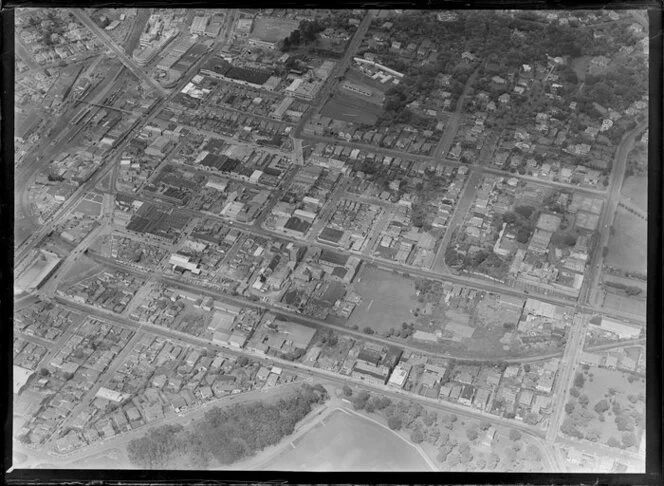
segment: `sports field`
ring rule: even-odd
[[[293,444],[286,452],[273,459],[265,468],[269,470],[298,471],[427,471],[431,470],[416,449],[392,432],[366,419],[336,410],[319,425]]]
[[[321,111],[321,115],[348,122],[359,123],[374,124],[379,116],[382,114],[382,107],[368,101],[364,101],[357,96],[353,96],[339,93],[336,93],[324,106]]]
[[[636,272],[642,274],[646,274],[647,268],[647,247],[646,243],[647,229],[647,222],[635,215],[619,207],[616,213],[616,218],[613,225],[614,233],[609,239],[609,250],[605,262],[607,265],[630,272]]]
[[[622,189],[622,193],[641,209],[647,212],[647,200],[648,196],[647,183],[647,176],[630,176],[625,179]]]
[[[255,19],[251,36],[260,40],[268,42],[276,42],[290,35],[290,33],[298,28],[299,23],[295,20],[259,17]]]
[[[367,326],[371,327],[377,332],[386,331],[391,328],[400,329],[403,322],[410,322],[415,319],[410,310],[420,307],[415,294],[416,290],[412,280],[388,271],[372,267],[364,267],[357,278],[354,289],[363,299],[353,312],[349,321],[349,325],[357,325],[362,329]]]

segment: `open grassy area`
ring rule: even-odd
[[[273,470],[312,471],[431,471],[425,461],[416,450],[392,432],[360,417],[336,411],[320,425],[295,442],[291,448],[266,465],[264,469]]]
[[[321,111],[322,116],[328,116],[334,119],[343,120],[348,122],[359,123],[374,124],[383,111],[381,107],[373,103],[359,99],[359,97],[345,94],[338,92],[326,103]]]
[[[605,262],[606,265],[624,270],[628,272],[635,272],[641,274],[645,274],[647,269],[647,249],[646,245],[647,227],[647,222],[635,215],[619,207],[616,213],[616,218],[613,225],[614,231],[609,241],[609,250]]]
[[[648,197],[647,184],[647,176],[630,176],[625,179],[622,189],[622,193],[641,209],[647,212],[647,201]]]
[[[86,256],[82,254],[65,275],[63,275],[60,285],[60,288],[68,287],[75,284],[80,281],[95,275],[103,270],[98,264]]]
[[[403,322],[410,322],[414,319],[411,310],[420,306],[415,296],[415,288],[412,280],[388,271],[365,265],[361,271],[356,281],[354,290],[361,295],[362,300],[351,316],[349,325],[358,325],[361,329],[368,325],[377,332],[387,331],[391,328],[400,329]]]
[[[255,19],[251,36],[260,40],[268,42],[276,42],[290,35],[290,33],[298,28],[299,22],[295,20],[259,17]]]
[[[571,417],[576,417],[578,421],[576,427],[584,436],[588,440],[600,443],[607,444],[611,438],[620,443],[624,434],[633,433],[636,445],[627,449],[636,451],[643,431],[645,408],[644,398],[645,390],[645,383],[642,378],[620,371],[596,367],[587,367],[587,369],[582,368],[578,371],[584,373],[585,381],[582,386],[577,388],[581,395],[577,398],[570,397],[570,401],[575,403],[575,409]],[[632,425],[620,430],[615,420],[618,415],[624,418],[631,417],[640,417],[640,420],[627,419]],[[584,394],[589,399],[587,405],[583,405],[583,398]],[[598,402],[603,402],[604,408],[596,409]]]

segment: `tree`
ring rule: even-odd
[[[467,436],[469,440],[473,441],[477,439],[479,435],[476,429],[474,428],[468,428],[466,431],[466,436]]]
[[[527,243],[529,240],[532,232],[530,228],[526,226],[521,226],[517,231],[516,236],[516,240],[520,243]]]
[[[346,384],[344,384],[342,389],[344,394],[346,397],[350,397],[352,394],[353,393],[351,388]]]
[[[424,435],[420,429],[416,427],[411,433],[410,437],[411,441],[417,444],[418,444],[424,441]]]
[[[571,415],[573,412],[575,408],[575,403],[570,401],[565,404],[565,412],[569,415]]]
[[[43,367],[39,369],[39,375],[42,377],[46,377],[50,375],[50,371],[47,368]]]
[[[607,400],[606,399],[602,399],[595,404],[594,409],[598,414],[601,414],[609,410],[610,406]]]
[[[574,386],[578,388],[582,388],[584,386],[585,382],[585,378],[583,374],[579,372],[576,373],[574,380]]]
[[[513,441],[517,441],[521,439],[522,435],[519,431],[515,429],[511,429],[509,433],[509,438]]]
[[[488,430],[491,426],[490,422],[482,421],[479,426],[480,430],[484,431]]]
[[[423,423],[428,427],[432,426],[433,425],[437,418],[437,416],[435,412],[426,412],[426,410],[422,417]]]
[[[388,425],[390,429],[395,430],[400,430],[402,426],[402,421],[401,417],[395,415],[388,417]]]
[[[622,443],[623,447],[627,448],[636,445],[636,438],[633,432],[624,432],[622,436]]]
[[[612,436],[607,441],[607,445],[609,445],[611,447],[620,447],[620,444],[619,440]]]
[[[540,418],[538,414],[532,413],[527,413],[525,417],[524,418],[524,422],[530,425],[535,425],[540,422],[539,421]]]
[[[635,423],[634,418],[630,416],[625,414],[620,415],[615,417],[615,421],[618,431],[633,431],[635,427]]]
[[[580,405],[584,407],[586,407],[589,403],[589,397],[585,394],[584,394],[580,396],[578,400]]]
[[[580,394],[580,392],[578,388],[574,387],[573,386],[570,390],[570,395],[576,398],[578,398]]]
[[[355,408],[359,410],[364,409],[370,397],[369,393],[365,390],[360,390],[353,398],[353,404]]]

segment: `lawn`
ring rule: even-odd
[[[371,102],[362,100],[357,97],[340,93],[336,93],[324,106],[321,111],[321,115],[348,122],[359,123],[374,124],[383,111],[381,107]]]
[[[614,233],[609,240],[609,249],[605,263],[609,266],[621,269],[628,272],[633,272],[641,274],[646,274],[647,268],[647,250],[646,246],[647,226],[647,222],[635,215],[619,207],[616,213],[616,218],[613,225]]]
[[[268,470],[325,471],[430,471],[428,465],[415,449],[392,432],[358,416],[349,415],[340,411],[336,411],[324,420],[324,424],[313,429],[294,443],[294,447],[274,459],[264,467]]]
[[[365,265],[361,271],[353,288],[363,299],[353,312],[349,321],[349,325],[358,325],[361,330],[367,325],[377,332],[387,331],[391,328],[400,329],[403,322],[412,322],[414,317],[410,311],[420,306],[415,295],[415,286],[412,280],[388,271]]]

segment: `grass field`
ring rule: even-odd
[[[639,377],[631,383],[627,380],[628,374],[616,370],[594,367],[590,367],[585,377],[585,384],[579,391],[590,398],[588,409],[595,416],[586,426],[580,429],[584,434],[591,429],[599,433],[598,443],[606,444],[607,440],[612,436],[620,440],[622,432],[618,431],[613,411],[609,409],[605,414],[605,422],[600,422],[598,414],[592,409],[599,400],[606,399],[612,407],[614,401],[619,403],[624,413],[631,413],[635,411],[641,414],[645,413],[645,403],[639,400],[633,403],[627,398],[631,395],[637,396],[641,393],[645,393],[645,384]],[[642,428],[637,426],[634,431],[638,445]],[[609,389],[614,389],[613,395]],[[592,381],[589,379],[592,374]]]
[[[647,227],[647,222],[627,211],[619,207],[616,213],[616,218],[613,227],[615,231],[609,240],[609,249],[605,263],[610,266],[630,272],[636,272],[641,274],[645,274],[647,270],[647,249],[646,245]]]
[[[295,443],[294,447],[277,457],[264,467],[268,470],[311,471],[430,471],[428,465],[415,449],[391,432],[365,419],[338,411],[325,419],[323,424],[313,429]]]
[[[75,210],[81,212],[88,216],[94,217],[98,217],[101,213],[102,204],[86,199],[82,200]]]
[[[290,33],[298,28],[299,23],[294,20],[285,19],[265,18],[259,17],[255,19],[251,36],[266,42],[276,42],[291,34]]]
[[[647,185],[647,176],[630,176],[625,179],[621,192],[640,208],[647,212],[647,200],[648,196]]]
[[[357,279],[354,289],[363,299],[353,312],[349,321],[350,325],[358,325],[361,329],[368,326],[378,332],[385,331],[391,328],[400,329],[402,322],[410,322],[414,320],[411,310],[420,307],[415,295],[415,287],[413,281],[391,272],[372,267],[364,267]]]
[[[343,120],[348,122],[374,124],[382,112],[382,107],[368,101],[361,100],[357,97],[340,93],[336,93],[324,106],[320,113],[324,116],[328,116],[334,119]]]

